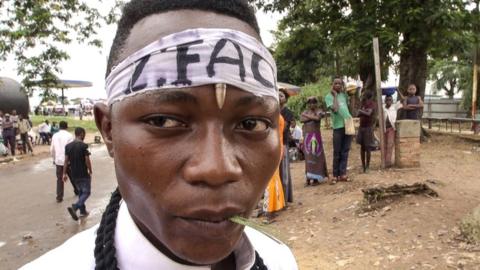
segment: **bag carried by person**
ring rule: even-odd
[[[352,117],[345,119],[345,134],[348,135],[355,135],[355,130],[354,121]]]

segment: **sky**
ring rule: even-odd
[[[103,46],[101,49],[88,46],[84,44],[77,44],[73,42],[64,48],[70,54],[70,59],[61,64],[62,72],[59,76],[60,79],[69,80],[79,80],[92,82],[93,86],[88,88],[72,89],[66,90],[65,94],[70,100],[78,97],[85,98],[99,99],[107,97],[104,90],[104,78],[107,59],[109,52],[116,30],[116,26],[104,26],[99,32],[99,37],[103,42]],[[257,16],[261,30],[261,36],[266,46],[270,46],[274,42],[274,38],[271,32],[277,29],[277,23],[281,17],[279,14],[266,14],[258,11]],[[9,59],[0,71],[0,76],[9,77],[18,81],[22,80],[16,73],[16,67],[13,59]],[[39,96],[35,96],[30,99],[30,106],[37,106],[40,101]],[[55,92],[60,95],[61,91],[59,90]]]
[[[103,42],[103,47],[99,48],[88,46],[84,44],[78,44],[74,42],[65,46],[65,50],[69,53],[70,59],[61,64],[62,72],[59,76],[60,79],[69,80],[79,80],[92,82],[93,86],[88,88],[72,89],[66,90],[65,95],[70,99],[79,98],[86,98],[99,99],[107,97],[104,90],[104,78],[107,59],[108,55],[116,30],[116,26],[112,25],[102,27],[99,32],[99,37]],[[283,16],[278,13],[265,13],[258,10],[257,15],[263,41],[267,47],[271,46],[274,42],[274,38],[272,31],[276,31],[278,22]],[[21,82],[21,78],[16,73],[16,66],[13,59],[9,59],[0,71],[0,76],[9,77]],[[392,71],[387,82],[381,84],[385,86],[392,86],[396,85],[398,80],[396,75]],[[30,99],[30,104],[32,107],[37,106],[40,100],[37,95]],[[60,95],[61,91],[55,91]]]

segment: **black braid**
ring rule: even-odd
[[[263,261],[263,260],[258,253],[259,252],[255,252],[255,263],[251,270],[268,270],[268,269],[265,265]]]
[[[103,214],[101,221],[97,231],[97,237],[96,237],[94,254],[96,263],[95,270],[118,270],[116,257],[115,252],[114,238],[115,234],[116,222],[120,206],[120,202],[122,198],[118,188],[112,193],[108,206]]]
[[[94,253],[96,266],[95,265],[95,270],[119,270],[115,253],[116,253],[114,241],[116,222],[120,206],[120,202],[122,198],[118,188],[112,193],[108,206],[103,214],[101,221],[97,231],[97,237],[96,237]],[[255,251],[255,263],[251,270],[268,270],[259,254]]]

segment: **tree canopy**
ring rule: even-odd
[[[452,57],[463,52],[473,41],[473,23],[478,18],[470,8],[476,1],[462,0],[424,0],[414,1],[392,0],[387,1],[369,0],[259,0],[253,1],[258,7],[268,11],[276,11],[285,14],[279,25],[275,47],[275,56],[280,68],[279,78],[296,83],[314,81],[327,74],[336,75],[360,76],[366,88],[371,90],[374,86],[374,69],[372,43],[373,37],[379,37],[382,69],[382,79],[387,79],[388,69],[394,67],[400,75],[400,90],[405,91],[409,83],[415,83],[420,89],[420,94],[424,96],[429,58],[439,59],[447,56]]]
[[[63,45],[69,44],[75,41],[92,46],[101,47],[102,43],[97,34],[99,29],[106,24],[110,24],[116,21],[122,1],[112,1],[109,9],[102,13],[100,7],[103,1],[88,1],[74,0],[9,0],[0,2],[0,61],[6,61],[11,56],[17,65],[17,72],[23,79],[22,84],[29,93],[35,85],[36,80],[48,83],[53,83],[57,81],[57,75],[61,73],[60,64],[69,58],[69,52],[65,50]],[[45,94],[48,95],[48,86]]]

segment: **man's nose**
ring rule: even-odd
[[[235,182],[239,180],[242,174],[242,169],[238,159],[238,154],[235,150],[235,146],[231,139],[228,139],[225,135],[222,127],[217,125],[211,125],[199,134],[196,140],[195,148],[191,156],[185,165],[183,176],[186,181],[193,185],[203,185],[212,187],[216,187]]]

